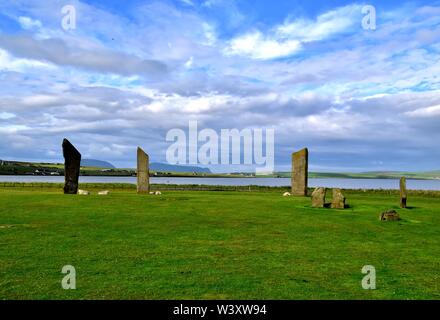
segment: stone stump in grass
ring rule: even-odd
[[[308,150],[309,149],[305,148],[301,150],[292,154],[292,166],[291,187],[291,191],[292,195],[307,196],[308,176]]]
[[[400,207],[402,208],[406,208],[407,206],[407,194],[406,183],[406,179],[405,177],[401,177],[400,180]]]
[[[342,192],[341,189],[337,189],[337,188],[332,190],[332,199],[331,208],[336,209],[344,209],[345,207],[345,197]]]
[[[382,221],[396,221],[401,220],[400,215],[394,210],[388,210],[386,211],[381,213],[379,217],[379,220]]]
[[[326,188],[320,187],[317,188],[316,187],[312,194],[312,207],[318,208],[322,208],[325,207],[325,202]]]
[[[149,194],[149,156],[139,147],[138,146],[137,153],[137,193],[140,194]]]
[[[63,156],[65,160],[64,169],[65,180],[64,189],[64,194],[77,194],[78,190],[78,184],[80,171],[81,159],[81,155],[77,149],[66,139],[64,139],[62,145],[63,152]]]

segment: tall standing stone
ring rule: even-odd
[[[305,148],[301,150],[292,154],[292,168],[291,187],[291,191],[292,195],[307,196],[308,170],[308,150],[309,149]]]
[[[402,208],[406,208],[407,206],[407,194],[406,183],[406,179],[405,177],[401,177],[400,180],[400,207]]]
[[[137,193],[142,194],[144,193],[148,194],[149,192],[149,156],[139,147],[138,146],[137,153]]]
[[[64,139],[62,144],[63,152],[63,156],[65,160],[64,171],[65,178],[64,193],[67,194],[77,194],[78,190],[78,184],[80,171],[81,159],[81,155],[75,147],[66,139]]]

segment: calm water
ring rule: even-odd
[[[290,178],[219,178],[179,177],[151,177],[149,182],[164,184],[194,184],[236,186],[256,185],[265,186],[290,186]],[[354,179],[332,178],[318,178],[314,179],[309,179],[309,187],[334,187],[352,189],[399,189],[399,181],[396,179]],[[64,182],[64,176],[4,176],[0,175],[0,182]],[[87,183],[129,183],[136,184],[136,177],[102,177],[80,176],[80,182]],[[440,180],[407,180],[407,185],[408,189],[423,190],[440,190]]]

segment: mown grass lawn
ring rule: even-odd
[[[398,209],[398,198],[382,194],[354,193],[347,196],[351,208],[344,210],[318,209],[310,208],[310,198],[282,197],[280,193],[260,192],[229,192],[165,191],[159,196],[141,196],[131,192],[113,192],[108,196],[72,196],[60,194],[58,190],[3,188],[0,192],[0,299],[383,299],[440,299],[440,198],[415,196],[409,198],[410,209]],[[377,290],[364,290],[361,286],[362,275],[361,270],[364,265],[374,265],[377,273]],[[77,290],[63,290],[61,286],[63,265],[74,265],[77,273]],[[397,209],[404,220],[398,222],[379,222],[379,212],[392,208]]]

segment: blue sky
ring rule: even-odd
[[[190,120],[197,120],[200,128],[224,129],[275,128],[275,162],[277,170],[289,170],[291,151],[307,146],[310,152],[310,168],[315,171],[428,170],[440,169],[440,151],[436,144],[440,139],[440,1],[256,1],[234,0],[113,1],[95,0],[50,1],[18,0],[0,2],[0,153],[0,159],[39,161],[62,161],[60,146],[63,137],[69,138],[86,158],[107,160],[120,167],[134,167],[136,146],[143,146],[154,162],[165,162],[166,149],[171,143],[164,141],[167,131],[174,128],[186,129]],[[77,12],[76,29],[62,30],[62,7],[73,4]],[[361,27],[366,4],[376,9],[376,30]],[[212,171],[253,170],[245,166],[211,166]]]

